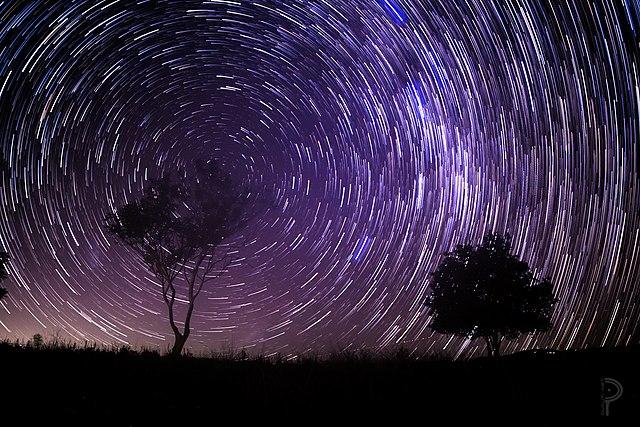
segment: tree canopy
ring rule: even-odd
[[[535,278],[527,263],[511,254],[511,236],[492,233],[485,236],[482,245],[474,247],[470,245],[458,245],[454,251],[446,253],[444,259],[432,274],[430,283],[431,291],[425,302],[431,317],[430,327],[437,332],[472,338],[484,338],[487,345],[487,351],[490,356],[499,356],[500,346],[503,338],[516,339],[520,334],[547,331],[552,327],[551,318],[553,306],[557,301],[552,292],[553,286],[549,278],[539,280]]]
[[[241,189],[234,183],[230,174],[222,170],[215,161],[206,162],[198,161],[191,172],[179,179],[169,176],[151,181],[141,198],[122,206],[115,212],[106,215],[105,221],[108,232],[136,252],[162,286],[162,296],[168,310],[169,322],[175,338],[172,354],[180,355],[190,333],[190,323],[196,300],[205,283],[221,275],[232,260],[233,250],[225,241],[244,227],[248,218],[246,209],[249,195],[248,191]],[[187,307],[182,331],[176,319],[176,301],[185,300]]]

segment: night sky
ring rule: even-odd
[[[513,252],[528,263],[539,279],[550,275],[558,298],[551,331],[506,343],[504,352],[540,347],[563,349],[639,343],[640,321],[640,2],[636,0],[568,1],[489,0],[161,1],[17,1],[0,1],[0,247],[12,255],[6,287],[10,295],[0,303],[0,338],[26,340],[36,333],[64,340],[167,349],[173,340],[159,286],[134,253],[105,233],[103,216],[139,196],[151,178],[189,166],[197,159],[215,158],[254,191],[272,194],[273,204],[253,207],[257,216],[234,242],[240,245],[236,260],[222,278],[210,283],[197,300],[188,347],[195,353],[242,347],[264,354],[406,347],[424,352],[475,355],[484,353],[484,343],[432,333],[423,300],[429,292],[429,274],[457,243],[479,243],[487,232],[509,232],[513,237]]]

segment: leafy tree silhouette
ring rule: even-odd
[[[454,251],[446,253],[444,259],[431,275],[431,292],[425,303],[432,317],[429,327],[436,332],[474,338],[485,338],[488,356],[499,356],[502,338],[514,339],[523,333],[547,331],[551,328],[551,317],[553,306],[557,301],[552,292],[552,282],[547,278],[541,281],[534,278],[527,263],[510,254],[511,238],[509,234],[503,235],[491,233],[485,236],[482,245],[474,247],[470,245],[458,245]]]
[[[8,277],[7,265],[10,260],[9,254],[5,251],[0,251],[0,282]],[[0,300],[1,300],[8,295],[7,289],[3,287],[0,287]]]
[[[107,231],[136,252],[161,284],[163,300],[167,307],[170,326],[176,338],[170,354],[180,355],[191,332],[190,324],[196,300],[205,284],[224,273],[233,258],[234,250],[224,241],[244,227],[248,218],[246,212],[249,192],[238,188],[229,174],[223,171],[215,161],[197,161],[192,173],[180,179],[174,179],[170,176],[152,181],[140,199],[122,206],[115,212],[106,215],[105,220]],[[179,299],[187,302],[182,332],[176,319],[176,303]]]

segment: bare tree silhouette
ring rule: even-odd
[[[0,251],[0,281],[5,280],[8,276],[7,264],[10,260],[10,257],[7,251]],[[0,300],[6,297],[8,293],[7,289],[3,287],[0,287]]]
[[[229,173],[223,172],[215,161],[205,162],[197,161],[191,175],[180,179],[169,177],[154,181],[141,198],[119,208],[116,212],[106,215],[105,220],[108,232],[135,251],[162,285],[162,297],[168,309],[169,322],[175,338],[171,353],[180,356],[191,331],[190,323],[196,300],[205,284],[223,274],[232,260],[234,252],[225,240],[241,230],[247,222],[248,191],[239,189],[234,183]],[[182,331],[176,318],[176,302],[180,299],[186,301],[187,307]]]

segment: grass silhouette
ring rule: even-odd
[[[58,421],[65,425],[157,426],[164,425],[217,425],[224,419],[254,417],[261,420],[313,420],[349,417],[362,421],[387,416],[418,415],[421,422],[465,415],[499,425],[513,423],[516,418],[519,425],[552,425],[566,417],[589,418],[607,421],[633,414],[640,400],[638,370],[634,367],[640,353],[639,346],[620,348],[599,348],[551,353],[527,352],[492,359],[483,357],[467,360],[451,360],[441,356],[417,356],[402,347],[385,352],[343,351],[324,356],[309,354],[293,357],[250,355],[241,350],[215,354],[205,357],[174,357],[151,350],[134,351],[130,347],[69,343],[55,339],[46,341],[34,338],[25,343],[0,341],[0,357],[3,367],[0,401],[7,414],[40,413],[49,425]],[[624,394],[616,401],[611,403],[609,417],[601,417],[602,378],[614,378],[624,385]]]

